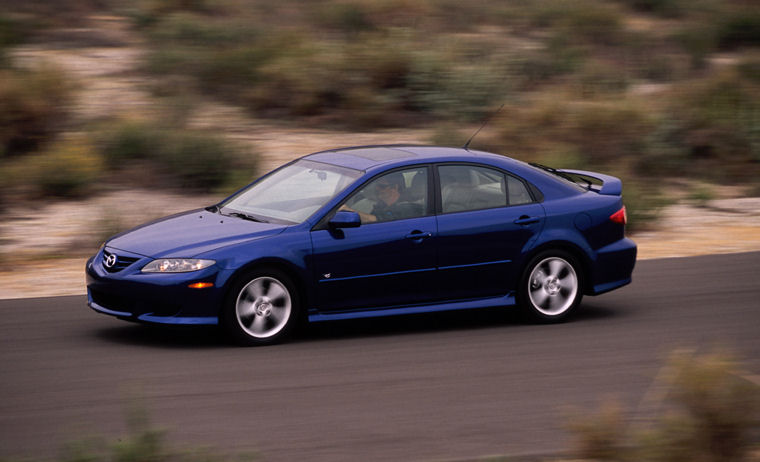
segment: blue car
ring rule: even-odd
[[[318,321],[516,305],[534,320],[553,322],[564,320],[579,306],[583,295],[596,295],[630,284],[636,257],[636,244],[625,236],[626,215],[620,179],[600,173],[555,169],[494,154],[466,149],[424,146],[390,145],[345,148],[314,153],[289,163],[265,175],[218,204],[154,221],[110,238],[86,264],[88,303],[93,310],[125,320],[149,323],[221,325],[234,342],[245,345],[270,344],[284,339],[303,321]]]

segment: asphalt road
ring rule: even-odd
[[[585,298],[580,314],[567,324],[546,326],[522,324],[509,309],[321,324],[313,327],[293,342],[273,347],[246,349],[227,346],[213,329],[171,330],[130,324],[89,311],[82,296],[0,301],[0,457],[53,457],[63,443],[94,434],[114,439],[125,434],[125,412],[136,399],[144,403],[156,425],[166,429],[170,443],[180,448],[211,446],[232,453],[256,451],[266,460],[442,460],[498,454],[547,453],[567,449],[569,437],[564,428],[571,406],[593,411],[607,397],[615,397],[626,406],[628,419],[634,425],[658,411],[662,402],[661,367],[671,351],[678,348],[707,352],[718,346],[731,348],[743,358],[748,374],[760,375],[760,253],[639,261],[632,286],[602,296]]]

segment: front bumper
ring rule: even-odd
[[[111,252],[137,259],[121,271],[109,272],[103,266],[103,249],[86,263],[87,291],[88,306],[98,312],[129,321],[164,324],[212,325],[218,324],[219,313],[224,299],[224,284],[229,276],[228,272],[214,266],[195,272],[167,274],[141,273],[139,269],[152,259],[115,249],[105,249]],[[198,289],[189,288],[188,285],[197,282],[213,282],[213,287]]]

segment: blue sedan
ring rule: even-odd
[[[397,145],[344,148],[315,153],[286,164],[257,180],[216,205],[161,219],[111,237],[86,264],[88,304],[95,311],[131,321],[166,324],[220,324],[234,342],[245,345],[271,344],[287,337],[301,321],[318,321],[515,305],[535,320],[553,322],[564,320],[576,310],[583,295],[596,295],[630,284],[636,257],[636,244],[625,236],[626,214],[618,178],[593,172],[562,170],[522,162],[500,155],[464,149],[422,146]]]

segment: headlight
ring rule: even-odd
[[[148,273],[171,273],[190,272],[203,269],[215,264],[215,260],[193,259],[172,258],[168,259],[157,259],[145,265],[141,270],[141,272]]]

